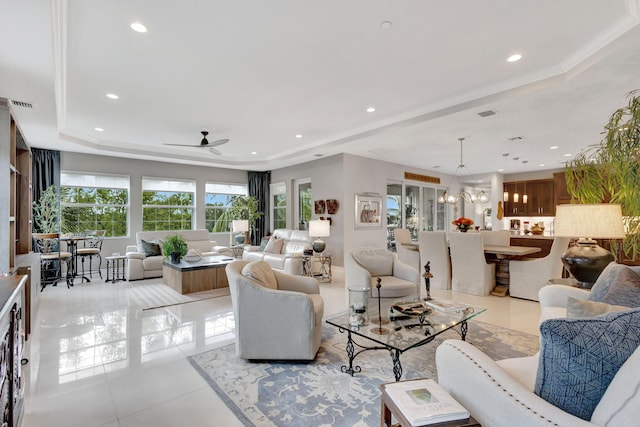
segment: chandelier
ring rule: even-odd
[[[489,201],[490,197],[486,192],[482,190],[475,194],[470,193],[466,191],[462,191],[456,194],[450,194],[445,190],[442,195],[438,199],[438,203],[443,203],[456,204],[461,198],[467,203],[485,203]],[[449,187],[454,177],[462,170],[466,167],[463,162],[463,154],[462,143],[466,139],[462,137],[458,139],[460,143],[460,162],[448,186]]]

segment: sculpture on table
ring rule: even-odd
[[[425,280],[426,293],[426,297],[423,299],[428,301],[432,299],[430,293],[430,278],[433,278],[433,274],[430,271],[430,261],[426,261],[428,262],[424,265],[425,274],[424,272],[423,276]],[[419,295],[418,298],[419,300]]]

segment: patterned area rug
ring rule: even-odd
[[[198,292],[183,295],[166,285],[162,283],[162,278],[155,280],[137,281],[129,282],[124,285],[129,291],[129,306],[141,309],[142,311],[198,301],[230,295],[229,288],[224,288]]]
[[[231,345],[189,357],[189,361],[245,426],[374,426],[380,424],[379,385],[394,381],[390,354],[385,351],[365,351],[353,361],[363,369],[353,377],[339,371],[346,360],[346,336],[330,325],[324,325],[322,346],[314,361],[307,363],[268,363],[248,362],[235,357],[235,346]],[[539,350],[539,337],[479,322],[471,321],[467,339],[495,360],[533,355]],[[424,378],[436,378],[435,349],[445,338],[460,338],[455,331],[447,331],[431,343],[402,354],[403,379]]]

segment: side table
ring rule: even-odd
[[[106,278],[105,283],[111,282],[114,283],[118,281],[125,281],[125,264],[126,256],[120,255],[114,255],[105,257],[106,263]]]
[[[394,402],[389,396],[385,388],[385,384],[381,384],[381,427],[411,427],[411,425]],[[481,427],[481,425],[471,416],[467,419],[428,424],[428,427]],[[397,422],[396,424],[392,424],[392,417],[394,417]]]
[[[331,264],[332,262],[330,254],[322,255],[303,255],[303,274],[307,276],[316,278],[319,282],[326,283],[331,283],[332,279]],[[313,262],[316,261],[321,265],[319,271],[313,272]]]
[[[244,245],[235,245],[230,247],[231,250],[234,258],[239,259],[241,259],[244,251]]]

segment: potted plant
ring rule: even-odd
[[[231,197],[231,206],[228,210],[229,220],[248,220],[250,232],[254,231],[255,227],[255,221],[264,214],[258,210],[258,200],[252,196],[244,196],[236,195]],[[250,234],[249,236],[248,243],[250,243]]]
[[[640,252],[640,91],[636,90],[627,94],[629,104],[618,109],[611,115],[603,133],[604,137],[598,146],[590,150],[582,152],[567,164],[565,172],[568,190],[572,197],[580,203],[600,203],[607,202],[620,204],[628,233],[622,245],[625,254],[636,260]]]
[[[185,237],[179,234],[175,234],[173,235],[167,236],[163,243],[163,252],[166,257],[170,257],[172,263],[179,263],[182,257],[184,257],[187,253],[187,243]]]
[[[42,192],[38,201],[33,204],[33,231],[37,233],[55,233],[60,231],[60,208],[58,191],[56,185],[50,185]]]

